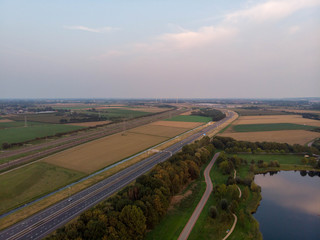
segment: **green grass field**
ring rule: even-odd
[[[8,210],[23,204],[50,192],[54,191],[56,189],[74,181],[85,175],[83,173],[59,167],[46,163],[42,162],[38,162],[18,169],[7,173],[0,176],[0,214]]]
[[[289,155],[285,154],[281,155],[282,154],[277,155],[269,154],[238,154],[236,155],[247,160],[249,164],[253,159],[256,163],[258,160],[262,160],[265,162],[270,163],[268,162],[273,161],[277,160],[280,164],[297,164],[297,165],[301,164],[301,160],[303,157],[303,155]],[[229,154],[232,155],[234,154]]]
[[[56,124],[60,123],[60,120],[63,119],[68,119],[69,121],[70,117],[68,116],[56,116],[56,113],[45,113],[41,114],[18,114],[8,118],[15,121],[23,121],[24,123],[25,116],[27,117],[27,121],[46,123],[56,123]]]
[[[68,110],[78,110],[87,109],[100,107],[103,105],[78,105],[76,106],[53,106],[52,108],[56,110],[61,110],[59,109]]]
[[[0,125],[0,129],[9,128],[20,127],[24,127],[25,123],[24,121],[15,121],[13,122],[1,122]],[[43,123],[35,122],[29,122],[28,120],[28,126],[40,125]]]
[[[127,109],[114,108],[111,108],[107,109],[100,110],[100,115],[106,117],[107,119],[114,118],[134,118],[142,116],[149,115],[150,113],[148,112],[138,111]],[[99,114],[98,112],[84,111],[78,111],[76,112],[83,113],[93,115],[97,115]]]
[[[270,131],[289,130],[311,130],[317,128],[312,126],[303,125],[288,123],[273,123],[269,124],[245,124],[237,125],[233,126],[233,130],[237,132],[251,132]]]
[[[54,135],[57,133],[63,133],[80,129],[84,128],[85,127],[68,125],[56,124],[40,124],[38,125],[33,125],[26,127],[15,127],[3,129],[0,129],[0,147],[4,142],[11,143],[22,142],[34,139],[38,137],[44,137]]]
[[[179,116],[175,116],[169,119],[166,119],[166,121],[173,121],[190,122],[202,122],[204,123],[212,121],[210,117],[197,116],[193,115],[177,115]]]
[[[109,117],[129,118],[133,118],[143,116],[151,114],[148,112],[138,111],[126,109],[115,108],[111,108],[104,111],[107,111],[102,113],[104,114],[102,115]]]

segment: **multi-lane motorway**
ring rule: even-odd
[[[183,146],[188,144],[210,131],[216,128],[234,116],[229,112],[227,117],[220,121],[210,125],[199,132],[194,134],[156,154],[143,160],[92,186],[78,193],[71,196],[70,198],[63,200],[56,204],[0,232],[0,240],[23,239],[41,239],[53,231],[66,223],[87,209],[93,206],[108,197],[151,169],[157,164],[166,160],[173,154],[179,151]]]

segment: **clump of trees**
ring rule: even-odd
[[[319,155],[319,150],[314,147],[310,147],[304,146],[298,144],[290,145],[286,143],[266,142],[258,142],[238,141],[229,137],[225,137],[217,136],[212,139],[212,144],[218,149],[224,150],[225,152],[230,153],[246,152],[251,153],[274,153],[278,154],[285,153],[309,153],[310,155],[314,153]]]
[[[305,157],[301,159],[302,164],[314,166],[312,167],[316,168],[320,168],[320,160],[315,157]]]
[[[143,239],[147,230],[153,228],[163,217],[166,213],[170,203],[171,197],[176,194],[187,184],[191,181],[199,177],[201,166],[210,160],[214,152],[214,148],[207,136],[199,140],[192,144],[183,147],[182,151],[172,156],[169,160],[159,164],[152,169],[150,173],[140,176],[136,181],[134,185],[127,187],[123,190],[103,203],[87,211],[80,216],[78,220],[58,230],[56,234],[48,239],[133,239]]]
[[[192,115],[195,115],[209,117],[213,120],[211,121],[217,121],[221,120],[227,116],[222,112],[222,111],[210,108],[202,108],[198,111],[196,111],[192,112]]]

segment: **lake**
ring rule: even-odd
[[[255,176],[255,182],[262,187],[261,188],[262,200],[254,216],[258,221],[260,225],[260,231],[262,232],[264,240],[278,240],[285,239],[296,240],[304,239],[313,240],[320,239],[320,177],[316,175],[312,177],[299,172],[289,171],[282,171],[272,175],[268,174],[264,175],[260,174]]]

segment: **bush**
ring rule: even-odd
[[[217,217],[218,213],[217,208],[214,206],[210,206],[209,213],[211,218],[215,219]]]
[[[222,199],[220,202],[221,209],[223,210],[227,210],[228,208],[228,201],[226,199]]]

